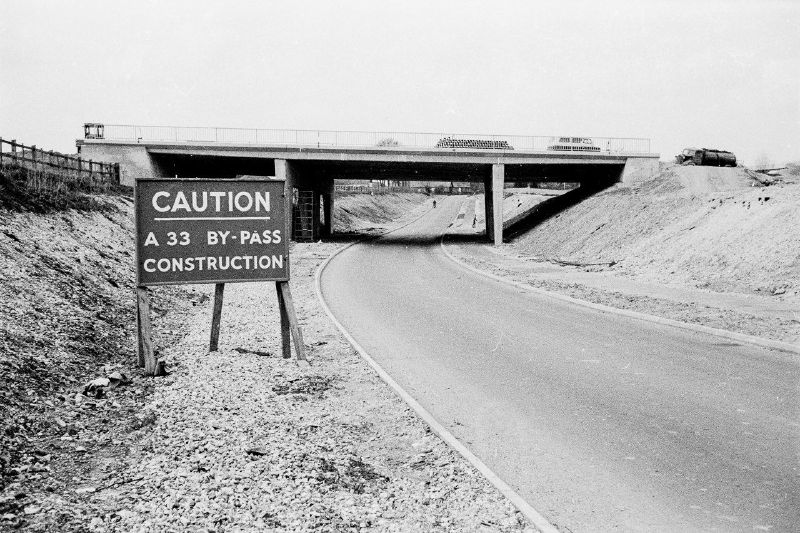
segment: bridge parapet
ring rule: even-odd
[[[308,130],[264,129],[125,125],[87,123],[84,128],[86,139],[102,139],[113,141],[147,143],[201,143],[234,145],[333,148],[373,148],[404,150],[428,150],[457,151],[461,149],[474,150],[537,152],[586,152],[634,155],[650,153],[650,138],[536,136],[409,132]]]

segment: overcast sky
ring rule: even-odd
[[[800,1],[702,2],[495,2],[435,1],[367,2],[152,2],[4,0],[0,14],[0,136],[72,153],[85,121],[123,124],[554,135],[647,137],[665,160],[687,145],[732,150],[747,164],[766,154],[776,163],[800,159]]]

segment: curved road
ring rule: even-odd
[[[417,222],[379,239],[351,247],[333,259],[322,273],[322,294],[335,316],[371,356],[446,427],[542,514],[563,531],[797,531],[800,527],[800,367],[792,354],[728,342],[717,337],[601,312],[536,294],[471,273],[449,260],[439,248],[438,238],[457,214],[462,198],[448,198]]]

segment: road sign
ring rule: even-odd
[[[194,179],[141,179],[136,182],[136,219],[137,281],[138,286],[198,283],[220,283],[254,281],[284,281],[289,279],[288,221],[285,211],[283,180],[265,179],[252,180]]]
[[[289,285],[288,217],[285,211],[284,180],[268,179],[251,179],[243,180],[147,178],[137,180],[135,190],[137,295],[137,322],[139,363],[151,376],[165,373],[163,362],[159,362],[153,350],[149,295],[145,287],[154,285],[216,283],[209,350],[216,351],[218,346],[225,282],[275,281],[279,307],[281,336],[284,357],[290,357],[290,341],[293,336],[297,358],[306,361],[304,344]]]

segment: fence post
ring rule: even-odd
[[[31,155],[33,171],[35,173],[37,172],[36,163],[36,145],[31,145]],[[24,145],[23,147],[23,159],[24,157]]]
[[[116,184],[119,185],[121,184],[120,168],[120,164],[115,162],[114,167],[114,175],[116,180]]]

